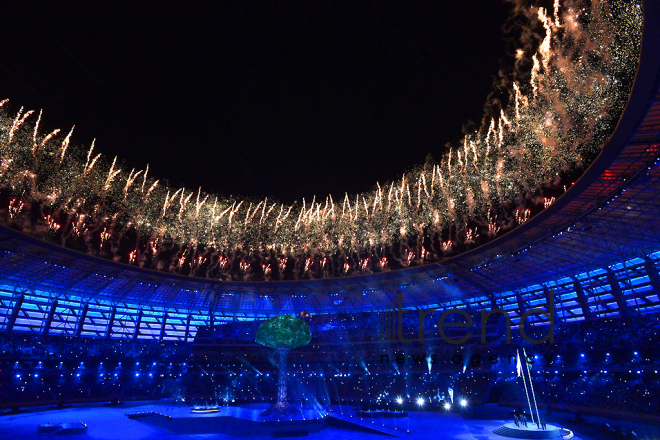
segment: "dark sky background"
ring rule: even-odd
[[[376,183],[399,177],[403,171],[422,162],[429,153],[438,158],[446,143],[460,141],[463,125],[469,120],[481,120],[484,103],[506,54],[502,29],[511,6],[502,3],[477,0],[417,2],[252,2],[170,1],[96,2],[5,0],[0,8],[0,98],[10,98],[15,112],[22,105],[30,109],[44,109],[43,127],[68,129],[76,124],[75,139],[87,146],[96,137],[98,151],[110,156],[118,155],[129,168],[150,165],[150,176],[165,177],[175,186],[198,187],[223,194],[264,195],[289,202],[303,197],[369,190]]]

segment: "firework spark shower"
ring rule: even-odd
[[[31,235],[94,255],[157,270],[218,279],[266,279],[316,278],[381,271],[436,261],[491,238],[528,220],[531,213],[549,207],[555,196],[544,197],[544,191],[564,187],[565,177],[587,167],[611,132],[624,107],[636,69],[642,30],[642,10],[639,2],[614,0],[607,2],[556,2],[551,9],[516,4],[514,15],[528,24],[522,28],[513,71],[501,74],[498,98],[490,97],[482,124],[456,144],[446,148],[439,161],[430,161],[404,173],[395,181],[376,183],[372,191],[335,198],[315,196],[290,205],[266,198],[254,199],[208,194],[201,188],[172,187],[145,169],[128,169],[119,158],[102,154],[93,141],[85,146],[74,141],[74,130],[43,130],[48,117],[40,111],[11,108],[9,102],[1,101],[0,148],[1,221]]]

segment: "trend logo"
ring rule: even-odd
[[[398,290],[396,301],[392,301],[391,307],[380,313],[380,338],[382,342],[412,343],[414,341],[424,343],[424,323],[427,316],[436,312],[441,309],[431,308],[418,310],[418,327],[417,338],[404,338],[404,321],[403,316],[414,311],[403,308],[403,292]],[[549,289],[547,296],[548,304],[547,309],[537,308],[527,310],[521,315],[518,324],[518,330],[524,340],[531,344],[536,345],[547,342],[554,343],[555,316],[554,289]],[[474,327],[473,317],[464,310],[457,308],[452,308],[444,311],[438,321],[438,332],[443,341],[453,345],[465,344],[472,336],[471,331],[459,339],[449,338],[444,329],[454,327],[465,328]],[[496,314],[500,314],[505,322],[504,329],[507,335],[507,343],[511,343],[512,320],[509,312],[500,308],[493,308],[489,310],[482,309],[480,313],[481,317],[481,343],[486,344],[486,324],[489,318]],[[533,339],[528,336],[525,330],[525,323],[531,315],[541,315],[546,317],[549,323],[547,335],[540,339]],[[464,322],[446,322],[451,315],[460,315],[464,318]]]

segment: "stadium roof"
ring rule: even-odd
[[[160,307],[178,311],[249,317],[306,311],[320,313],[382,310],[390,307],[397,291],[404,290],[404,307],[441,306],[454,303],[470,306],[475,303],[512,305],[519,309],[535,304],[545,288],[561,289],[577,280],[607,278],[610,271],[625,285],[632,283],[629,269],[656,272],[646,274],[646,283],[653,288],[637,292],[633,288],[630,299],[647,307],[657,307],[657,270],[646,263],[655,264],[655,252],[660,251],[660,169],[656,164],[660,150],[660,17],[660,5],[645,1],[645,25],[638,71],[627,106],[613,134],[603,147],[602,152],[574,185],[552,205],[516,229],[486,244],[439,263],[377,274],[323,280],[260,282],[225,282],[186,277],[145,270],[71,251],[5,228],[0,229],[0,283],[13,289],[12,298],[20,292],[47,292],[48,298],[75,297],[82,303],[97,300],[111,304],[128,303],[141,307]],[[616,300],[602,302],[605,312],[618,309]],[[574,316],[583,317],[584,313],[573,311]],[[573,288],[572,298],[579,296]]]

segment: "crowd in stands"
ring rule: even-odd
[[[646,347],[655,347],[659,345],[660,337],[660,313],[627,317],[620,317],[563,323],[559,323],[555,326],[554,333],[555,342],[564,350],[569,351],[604,349],[616,347],[634,347],[639,349]],[[532,339],[538,340],[546,336],[548,332],[547,326],[540,326],[536,328],[532,327],[526,330],[527,335]],[[513,330],[512,334],[513,342],[519,346],[531,347],[532,345],[523,339],[519,332]],[[543,345],[548,350],[552,345]]]
[[[408,403],[422,401],[424,408],[443,408],[446,402],[462,398],[475,402],[491,402],[516,405],[524,400],[524,390],[516,374],[517,348],[525,347],[539,401],[569,406],[613,409],[640,414],[660,413],[660,357],[658,353],[660,316],[653,315],[560,324],[556,327],[554,344],[535,345],[524,341],[516,330],[512,331],[513,340],[509,345],[504,338],[493,339],[482,345],[477,337],[457,347],[436,338],[408,344],[367,340],[357,343],[342,343],[334,338],[343,331],[352,338],[355,334],[376,331],[376,314],[363,321],[360,316],[312,317],[309,323],[316,335],[310,345],[291,351],[289,358],[289,389],[292,399],[330,403],[352,402],[368,408],[393,408],[399,398]],[[0,335],[0,402],[3,406],[30,403],[103,399],[151,399],[165,397],[181,399],[230,403],[245,401],[267,401],[276,395],[277,358],[274,350],[255,344],[253,340],[258,323],[247,321],[215,325],[213,329],[201,330],[195,344],[150,340],[81,338],[20,334]],[[528,334],[534,338],[547,334],[547,327],[529,328]]]
[[[644,373],[596,373],[592,374],[564,373],[548,377],[540,377],[533,382],[536,394],[541,402],[557,404],[565,408],[575,407],[580,408],[598,408],[636,414],[657,414],[660,407],[660,376],[655,371]],[[501,401],[505,403],[516,402],[522,404],[526,401],[524,390],[520,385],[521,380],[509,382]]]
[[[132,339],[116,339],[78,338],[66,336],[42,336],[16,333],[9,336],[3,335],[0,339],[0,359],[36,359],[97,360],[119,360],[129,358],[144,358],[176,361],[186,361],[190,356],[193,348],[188,344],[177,342],[157,342],[152,340]]]

